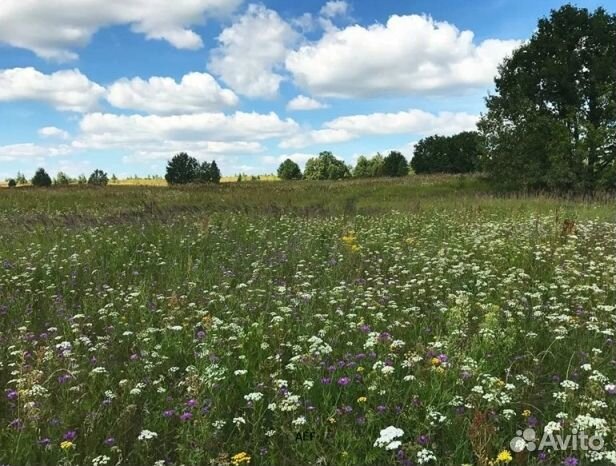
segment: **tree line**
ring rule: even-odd
[[[31,185],[35,187],[66,186],[70,184],[75,183],[82,185],[101,186],[106,186],[109,181],[108,174],[99,169],[94,170],[88,178],[82,175],[75,179],[72,178],[62,171],[58,172],[53,180],[44,168],[38,168],[30,181]],[[13,188],[19,185],[26,185],[28,181],[23,173],[19,172],[16,177],[8,179],[8,187]],[[111,181],[118,181],[114,174]]]

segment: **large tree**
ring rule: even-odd
[[[551,12],[550,18],[541,19],[532,38],[518,49],[501,65],[496,82],[496,94],[487,98],[487,114],[480,120],[479,127],[485,139],[485,168],[495,181],[515,187],[570,189],[592,189],[596,187],[616,187],[616,17],[599,8],[593,12],[567,5]]]
[[[302,178],[302,174],[299,165],[291,159],[287,159],[282,162],[278,168],[277,173],[278,178],[285,180],[298,180]]]
[[[200,173],[200,167],[198,162],[195,158],[190,156],[187,153],[183,152],[174,156],[168,163],[165,178],[169,184],[187,184],[196,181]]]
[[[411,166],[414,172],[418,174],[425,173],[465,173],[479,170],[480,136],[475,132],[467,131],[449,137],[436,135],[422,139],[416,144],[413,157],[411,161]]]
[[[52,185],[52,180],[48,173],[42,168],[38,168],[34,176],[31,181],[31,182],[34,187],[48,187]]]
[[[350,177],[350,169],[342,160],[338,159],[329,151],[322,151],[318,157],[312,158],[307,161],[304,172],[304,177],[309,180],[335,180]]]
[[[408,175],[408,163],[405,157],[399,152],[395,151],[391,151],[384,159],[383,164],[383,175],[390,177],[400,177]]]

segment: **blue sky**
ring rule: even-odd
[[[52,175],[61,170],[74,176],[100,168],[117,176],[163,174],[166,160],[181,149],[203,160],[216,159],[226,176],[242,172],[257,174],[272,173],[283,158],[290,157],[302,164],[309,156],[328,149],[351,164],[358,155],[398,149],[410,158],[414,142],[429,134],[449,134],[473,128],[492,85],[497,64],[532,34],[538,19],[563,4],[556,1],[503,0],[463,2],[457,0],[297,1],[270,0],[257,3],[240,0],[127,0],[111,6],[104,0],[4,0],[0,16],[0,179],[14,176],[18,170],[30,177],[36,168],[43,165]],[[606,2],[580,1],[576,5],[593,9]]]

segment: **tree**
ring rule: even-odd
[[[115,184],[116,183],[118,182],[118,179],[115,173],[113,174],[112,175],[110,181]]]
[[[58,172],[54,180],[54,184],[57,186],[66,186],[70,184],[71,180],[69,176],[64,173],[65,172],[59,171],[61,172]]]
[[[211,170],[211,166],[208,162],[204,161],[199,167],[197,180],[202,183],[210,182]]]
[[[350,176],[350,169],[344,162],[338,159],[329,151],[325,151],[320,153],[318,157],[309,159],[306,164],[304,173],[304,177],[309,180],[335,180],[345,178]]]
[[[467,131],[449,137],[441,136],[432,136],[422,139],[416,144],[413,157],[410,164],[414,172],[418,174],[425,173],[465,173],[477,171],[479,168],[479,158],[481,143],[481,138],[477,132]]]
[[[375,156],[369,159],[363,155],[358,158],[356,165],[353,171],[353,176],[359,178],[379,177],[383,175],[383,166],[384,160],[381,154],[377,153]]]
[[[27,180],[24,174],[20,172],[17,172],[16,180],[17,184],[22,185],[23,185],[27,184]]]
[[[199,176],[200,168],[198,161],[186,153],[183,152],[176,155],[168,162],[166,172],[165,178],[167,182],[172,185],[175,184],[187,184],[196,181]]]
[[[389,155],[384,159],[383,164],[383,172],[384,176],[393,177],[400,177],[408,175],[408,164],[406,158],[399,152],[395,151],[391,151]]]
[[[280,164],[277,173],[279,179],[286,180],[298,180],[302,178],[302,174],[300,168],[297,163],[290,159],[287,159]]]
[[[485,139],[484,168],[495,182],[507,187],[550,188],[561,190],[579,189],[588,190],[598,187],[616,187],[615,169],[616,157],[616,16],[607,14],[601,7],[590,14],[588,10],[567,5],[551,12],[550,17],[541,19],[531,39],[515,51],[500,67],[496,81],[496,93],[486,99],[487,112],[480,121],[479,128]]]
[[[213,162],[210,165],[209,170],[208,181],[216,184],[220,183],[221,177],[221,173],[215,161],[211,161]]]
[[[36,187],[50,187],[52,184],[52,180],[48,173],[42,168],[38,168],[35,174],[31,181],[32,185]]]
[[[77,179],[77,182],[79,185],[83,185],[87,183],[87,179],[86,179],[85,175],[81,174],[82,175],[79,175]]]
[[[8,182],[8,187],[11,188],[15,188],[17,185],[17,183],[15,179],[9,179]]]
[[[88,184],[90,185],[99,186],[106,186],[108,183],[108,178],[106,173],[99,169],[96,169],[90,176],[88,180]]]

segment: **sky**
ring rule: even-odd
[[[414,143],[433,134],[447,135],[474,128],[502,60],[531,36],[539,19],[564,3],[550,0],[477,0],[469,3],[456,0],[334,0],[273,0],[258,2],[231,0],[2,0],[0,11],[0,178],[14,177],[18,171],[29,177],[41,166],[53,176],[60,170],[74,177],[100,168],[119,177],[165,174],[166,161],[182,150],[201,160],[216,160],[224,175],[274,173],[280,162],[289,157],[303,166],[307,159],[326,149],[352,164],[358,156],[398,150],[411,159]],[[603,6],[613,11],[610,2],[579,1],[574,4],[591,9]]]

